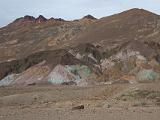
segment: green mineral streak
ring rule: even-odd
[[[87,77],[91,74],[91,70],[86,66],[82,65],[70,65],[72,66],[67,66],[67,69],[71,72],[77,74],[75,73],[80,74],[80,73]]]
[[[140,71],[138,74],[138,79],[141,80],[155,80],[159,77],[158,73],[157,73],[152,70],[142,70],[144,71]]]
[[[68,70],[68,73],[72,73],[73,75],[73,77],[72,78],[68,77],[65,77],[59,73],[53,73],[51,79],[50,77],[48,81],[54,84],[54,83],[59,84],[63,83],[64,82],[75,81],[79,81],[86,78],[91,74],[91,70],[86,66],[82,65],[66,65],[65,67],[66,73]]]

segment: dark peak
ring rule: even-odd
[[[48,20],[54,20],[54,18],[52,17]]]
[[[34,22],[35,20],[36,19],[32,16],[27,15],[25,16],[17,19],[12,23],[20,24],[29,23],[30,22]]]
[[[47,20],[44,16],[40,15],[38,16],[40,17],[36,18],[35,22],[38,23],[46,22]]]
[[[59,22],[57,21],[61,22],[65,22],[65,20],[60,18],[53,18],[53,17],[49,19],[45,18],[44,16],[40,15],[36,18],[32,16],[27,15],[25,16],[17,19],[11,24],[18,25],[29,23],[38,23],[36,24],[43,23],[48,21]]]
[[[27,15],[23,17],[23,19],[33,21],[35,20],[35,17]]]
[[[57,21],[64,22],[65,20],[61,18],[53,18],[53,17],[48,20],[53,21]]]
[[[59,21],[65,21],[65,20],[61,18],[57,18],[54,20]]]
[[[84,19],[89,19],[96,20],[98,18],[93,17],[95,16],[89,15],[87,15],[82,18]]]
[[[37,19],[46,19],[47,20],[44,16],[40,15],[39,16]]]

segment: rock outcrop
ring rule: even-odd
[[[35,19],[35,23],[42,23],[47,21],[47,20],[44,16],[40,15],[39,17]]]
[[[97,20],[98,19],[91,15],[87,15],[82,18],[85,19]]]

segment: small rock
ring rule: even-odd
[[[80,106],[73,107],[72,110],[77,110],[84,109],[84,105],[80,105]]]

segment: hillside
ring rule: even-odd
[[[160,20],[160,16],[145,10],[141,9],[136,9],[136,8],[121,13],[100,19],[93,23],[84,33],[80,34],[78,38],[77,38],[72,42],[75,43],[79,42],[82,43],[87,42],[93,43],[102,47],[107,48],[118,46],[124,43],[137,42],[148,43],[153,42],[160,43],[159,38]]]
[[[159,69],[160,57],[160,16],[145,10],[135,8],[121,13],[99,19],[97,19],[90,15],[85,16],[81,19],[72,21],[66,21],[62,19],[54,19],[56,18],[47,19],[41,15],[37,18],[30,16],[25,16],[16,20],[12,23],[5,27],[0,29],[0,78],[4,80],[1,81],[2,87],[4,83],[10,84],[17,80],[18,85],[20,80],[23,84],[27,85],[27,80],[30,81],[29,84],[39,83],[49,81],[50,77],[53,84],[60,78],[63,82],[66,78],[66,83],[74,82],[81,85],[81,82],[89,84],[101,84],[101,82],[114,82],[118,81],[131,83],[141,81],[141,74],[146,73],[151,75],[154,74],[154,78],[150,80],[155,80],[159,79],[160,67]],[[36,75],[31,72],[36,70],[39,74]],[[145,76],[142,80],[151,79]],[[45,72],[42,72],[45,65]],[[85,80],[80,82],[76,80]]]
[[[59,19],[53,18],[47,19],[41,15],[37,18],[32,17],[27,15],[21,18],[16,19],[14,22],[5,27],[0,29],[0,61],[11,60],[23,57],[39,51],[45,51],[53,49],[58,49],[62,47],[62,45],[67,46],[68,46],[67,42],[78,34],[83,30],[90,24],[96,20],[92,18],[84,18],[80,20],[70,21],[66,21],[60,18]]]

